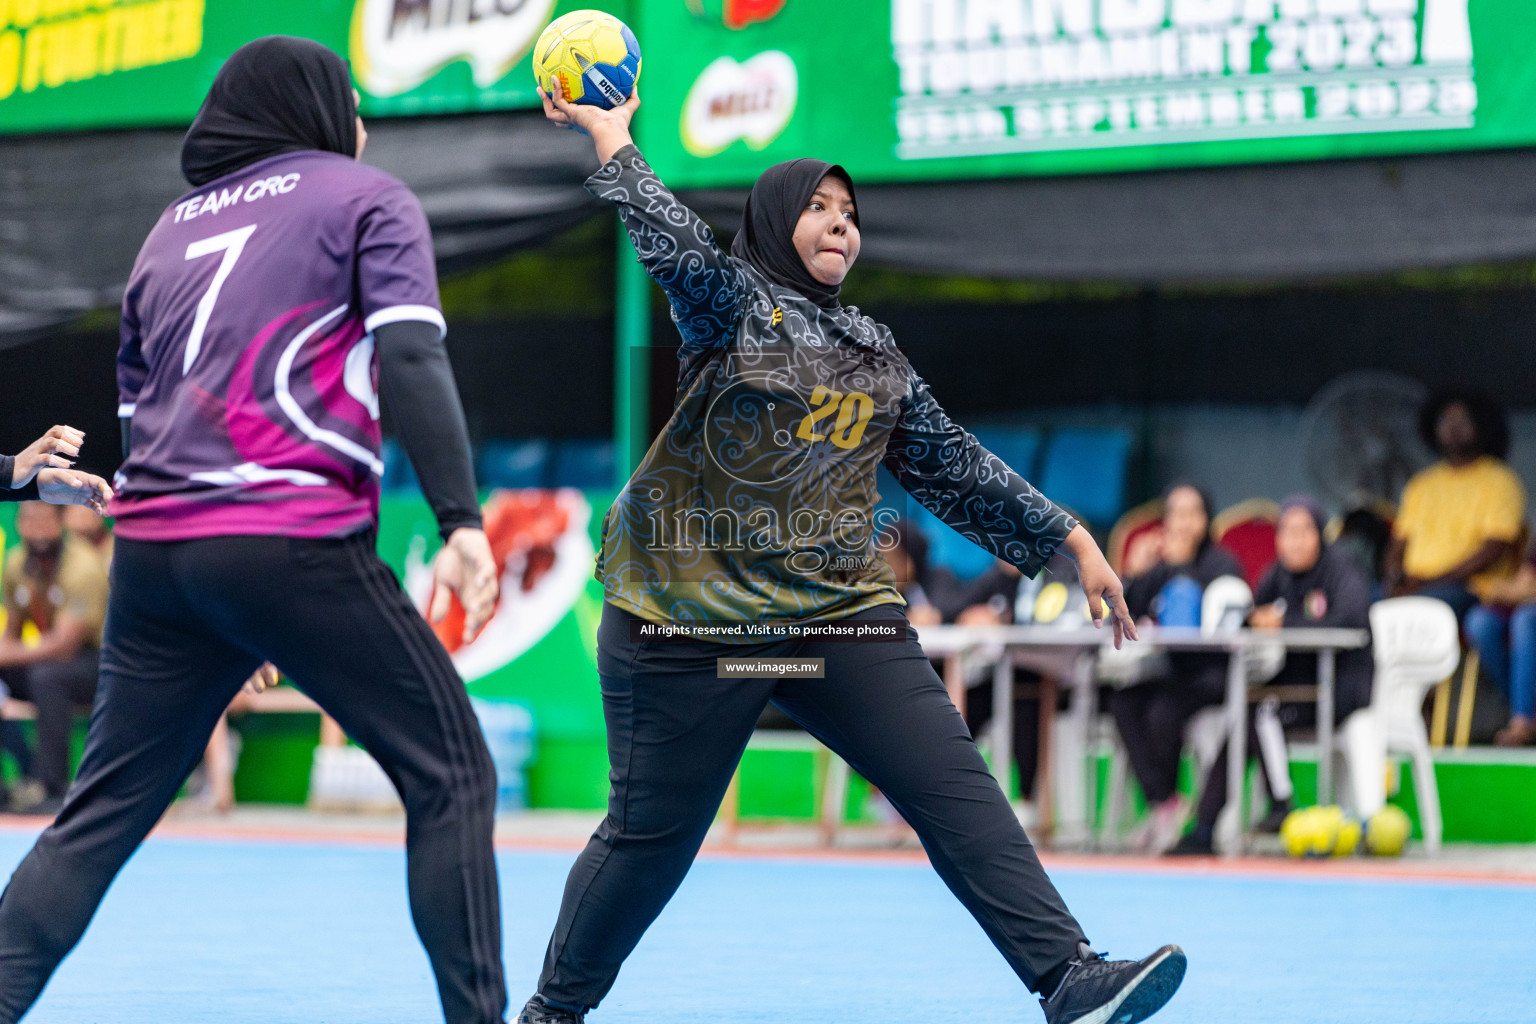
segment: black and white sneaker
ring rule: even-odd
[[[1079,943],[1078,957],[1071,961],[1068,972],[1051,995],[1040,1000],[1048,1024],[1135,1024],[1150,1017],[1167,1003],[1179,987],[1186,970],[1186,956],[1177,945],[1166,945],[1141,961],[1108,961],[1092,951],[1085,943]]]
[[[528,1002],[515,1019],[515,1024],[583,1024],[583,1014],[550,1005],[540,996],[536,994]]]

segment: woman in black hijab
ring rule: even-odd
[[[742,226],[731,247],[732,255],[756,268],[771,280],[802,295],[826,309],[838,309],[841,279],[858,255],[859,239],[857,232],[845,232],[842,237],[847,249],[840,253],[828,253],[829,247],[811,247],[809,259],[798,216],[819,188],[835,183],[846,193],[852,225],[858,228],[858,212],[851,179],[842,167],[808,157],[773,165],[760,176],[750,193],[743,213]]]
[[[1168,676],[1113,691],[1108,701],[1133,770],[1149,806],[1150,817],[1134,844],[1144,852],[1161,852],[1177,842],[1191,810],[1189,801],[1176,790],[1186,724],[1200,710],[1224,701],[1227,655],[1198,652],[1171,652]],[[1220,576],[1244,576],[1237,559],[1214,541],[1211,530],[1213,508],[1206,490],[1182,480],[1164,491],[1162,526],[1156,547],[1147,552],[1139,563],[1128,552],[1126,592],[1129,609],[1138,620],[1149,619],[1167,625],[1164,605],[1170,582],[1180,579],[1192,580],[1200,591]]]
[[[613,771],[609,813],[574,866],[536,993],[518,1019],[529,1024],[575,1024],[605,996],[626,957],[680,884],[703,840],[759,716],[770,702],[847,760],[879,789],[916,830],[936,868],[1056,1024],[1093,1014],[1139,1021],[1164,1004],[1183,977],[1184,954],[1168,945],[1141,962],[1103,960],[1090,951],[915,637],[884,547],[874,472],[883,463],[915,498],[977,543],[1033,576],[1058,549],[1077,558],[1092,609],[1135,638],[1118,582],[1087,532],[950,420],[881,325],[840,303],[840,286],[860,250],[859,218],[850,175],[820,160],[793,160],[768,169],[753,188],[730,256],[715,245],[710,229],[668,191],[635,147],[627,129],[639,99],[610,111],[545,98],[549,119],[592,135],[602,167],[586,187],[615,205],[642,262],[667,295],[682,339],[677,400],[671,419],[605,517],[597,574],[606,596],[598,637],[598,658]],[[719,667],[745,655],[754,665],[785,665],[738,676]],[[817,658],[823,676],[804,679],[784,659]],[[827,642],[822,636],[856,634],[890,641]]]
[[[503,1024],[506,1000],[493,843],[496,774],[462,681],[443,647],[375,550],[381,457],[378,380],[445,540],[433,566],[439,619],[451,592],[462,601],[470,634],[491,616],[498,576],[480,517],[463,414],[448,364],[430,231],[420,204],[401,182],[358,161],[364,138],[345,60],[309,40],[273,36],[241,47],[222,68],[184,142],[183,168],[194,189],[166,209],[144,243],[125,292],[117,370],[125,456],[112,504],[116,537],[97,696],[76,783],[0,898],[0,1022],[21,1019],[85,929],[116,873],[174,799],[227,706],[264,660],[276,665],[368,750],[396,786],[407,815],[407,878],[411,908],[449,1024]]]
[[[1325,541],[1325,518],[1320,505],[1310,495],[1294,495],[1282,502],[1276,533],[1276,560],[1256,589],[1249,624],[1256,629],[1303,628],[1368,629],[1371,588],[1368,576],[1348,552]],[[1315,703],[1282,703],[1270,696],[1257,714],[1271,717],[1282,728],[1268,735],[1254,728],[1257,715],[1250,716],[1248,750],[1260,756],[1260,768],[1271,799],[1270,811],[1255,830],[1277,833],[1291,808],[1292,791],[1282,730],[1316,725]],[[1170,852],[1181,855],[1213,854],[1215,826],[1227,799],[1227,748],[1224,743],[1204,782],[1194,826]],[[1334,725],[1370,703],[1374,662],[1369,648],[1341,651],[1337,656]],[[1312,652],[1288,652],[1280,673],[1266,684],[1273,687],[1306,686],[1316,683],[1318,654]]]
[[[183,143],[181,162],[184,176],[195,188],[268,157],[314,149],[360,159],[365,136],[347,63],[329,48],[306,38],[270,35],[247,44],[235,52],[221,69]]]

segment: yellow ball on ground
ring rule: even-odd
[[[1280,838],[1286,853],[1294,858],[1311,857],[1344,856],[1353,852],[1359,843],[1361,831],[1359,823],[1352,819],[1337,805],[1305,807],[1290,813],[1282,824]]]
[[[1402,853],[1411,835],[1412,825],[1408,815],[1399,807],[1388,805],[1369,819],[1365,824],[1364,835],[1365,848],[1371,853],[1380,856],[1397,856]]]
[[[1349,815],[1345,815],[1339,826],[1332,855],[1336,857],[1342,857],[1354,854],[1359,846],[1363,831],[1361,822]]]
[[[1315,831],[1314,848],[1316,856],[1328,856],[1333,854],[1337,846],[1339,833],[1344,824],[1345,816],[1341,808],[1335,805],[1317,806],[1314,810]]]
[[[1293,858],[1324,855],[1325,851],[1319,848],[1321,837],[1318,825],[1317,807],[1305,807],[1293,811],[1284,819],[1280,832],[1280,839],[1285,852]]]

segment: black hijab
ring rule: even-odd
[[[1280,516],[1294,508],[1299,508],[1308,513],[1318,533],[1320,541],[1320,550],[1328,546],[1326,539],[1326,517],[1319,502],[1312,495],[1302,494],[1294,494],[1282,500],[1280,508]]]
[[[287,36],[267,36],[242,46],[224,63],[184,141],[182,151],[182,173],[193,186],[199,186],[273,155],[304,150],[321,150],[353,157],[357,149],[356,108],[348,63],[333,51],[312,40]]]
[[[810,274],[793,243],[793,236],[799,217],[824,176],[833,174],[842,180],[853,195],[852,179],[841,166],[810,158],[803,158],[777,164],[765,171],[754,185],[744,210],[742,226],[732,245],[732,255],[749,263],[774,282],[802,294],[819,306],[833,309],[838,308],[840,287],[823,284]],[[859,223],[855,204],[854,223]]]

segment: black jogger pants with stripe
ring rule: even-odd
[[[0,1023],[13,1024],[33,1005],[53,971],[79,940],[114,876],[160,817],[200,758],[217,719],[260,662],[270,659],[376,758],[399,791],[407,812],[408,886],[413,920],[432,964],[448,1024],[502,1024],[506,998],[502,965],[498,883],[493,854],[495,772],[464,688],[447,655],[376,553],[371,532],[336,541],[246,536],[175,542],[117,541],[98,690],[80,771],[60,813],[16,871],[0,900]]]
[[[1037,992],[1041,978],[1075,954],[1084,933],[1061,899],[899,606],[883,604],[845,620],[896,623],[900,639],[892,642],[801,640],[742,645],[680,640],[633,640],[631,613],[605,603],[598,635],[598,656],[612,773],[608,813],[572,869],[539,984],[539,995],[554,1005],[583,1010],[596,1006],[612,986],[623,962],[682,882],[713,820],[762,710],[771,701],[883,792],[917,833],[936,870],[1026,985]],[[718,678],[716,659],[722,657],[823,657],[825,679]]]

